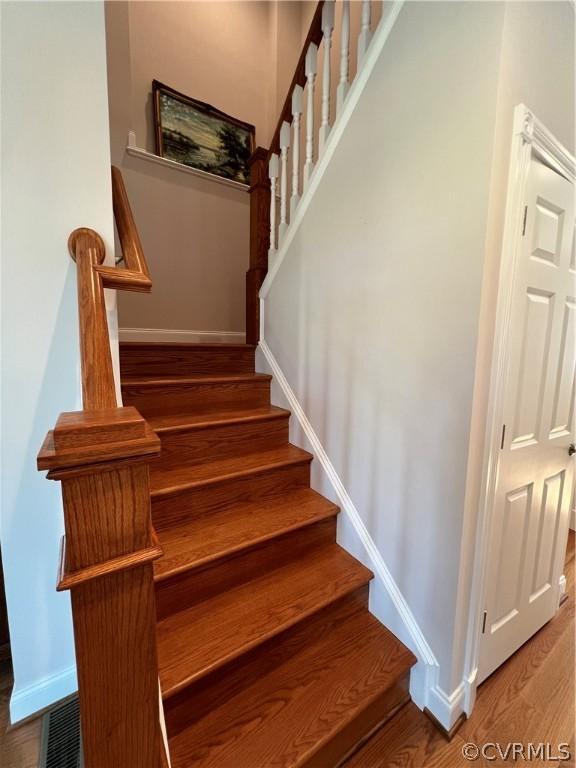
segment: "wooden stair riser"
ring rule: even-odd
[[[124,404],[133,406],[146,418],[170,414],[195,414],[210,411],[263,407],[270,403],[270,377],[256,377],[255,378],[235,381],[216,381],[208,383],[196,382],[172,382],[166,385],[123,382],[122,391]]]
[[[236,504],[228,509],[220,509],[214,513],[193,516],[182,524],[160,529],[160,542],[164,554],[155,564],[155,580],[161,581],[191,567],[205,566],[218,560],[225,556],[230,557],[322,521],[335,518],[339,511],[338,507],[310,489],[305,488],[291,491],[280,497],[260,499],[255,503],[241,505]]]
[[[120,343],[120,364],[122,377],[136,376],[141,377],[167,377],[207,375],[222,375],[246,373],[253,373],[255,366],[255,346],[241,345],[145,344]]]
[[[299,652],[260,676],[254,675],[247,687],[212,710],[203,712],[203,717],[171,737],[173,768],[186,768],[200,764],[205,768],[259,768],[273,766],[277,768],[336,767],[350,751],[349,743],[353,733],[358,743],[402,703],[406,689],[398,682],[406,680],[409,669],[416,659],[365,608],[331,627],[329,631],[310,633],[308,642]],[[276,642],[282,642],[283,635],[276,638]]]
[[[301,765],[307,768],[326,768],[326,766],[344,766],[347,757],[354,753],[360,744],[376,730],[394,716],[400,708],[410,701],[409,685],[410,681],[410,672],[406,671],[403,676],[397,679],[391,687],[383,691],[372,701],[370,705],[326,743],[321,746],[318,751]]]
[[[300,557],[310,550],[334,541],[336,533],[336,519],[332,518],[277,538],[243,553],[228,557],[224,557],[208,566],[200,568],[192,568],[180,574],[156,584],[156,607],[158,620],[229,590],[249,581],[261,574],[281,567],[289,561]]]
[[[302,652],[315,637],[332,632],[335,626],[359,611],[366,610],[368,605],[369,587],[366,585],[323,609],[312,616],[286,631],[281,635],[248,652],[238,659],[226,665],[172,697],[165,700],[164,708],[168,733],[171,737],[201,718],[208,712],[249,688],[253,681],[266,675],[291,658]]]
[[[291,489],[310,486],[310,461],[301,462],[278,467],[262,473],[254,473],[242,477],[185,489],[168,496],[157,496],[152,498],[152,516],[154,525],[158,529],[183,522],[192,515],[216,512],[220,509],[230,507],[238,503],[253,502],[257,499],[280,495]]]
[[[179,464],[186,465],[229,456],[240,456],[250,453],[276,448],[288,443],[289,427],[289,412],[267,418],[220,425],[212,425],[200,428],[195,427],[182,431],[161,431],[157,433],[161,440],[161,455],[151,464],[153,473],[161,472],[164,467]]]

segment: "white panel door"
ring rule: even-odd
[[[575,260],[574,189],[571,183],[543,164],[534,160],[529,171],[523,235],[514,278],[513,302],[511,308],[509,362],[504,389],[504,419],[488,563],[486,602],[481,642],[478,681],[482,681],[550,619],[557,610],[569,519],[569,508],[572,491],[574,459],[570,456],[570,446],[574,439],[574,408],[576,341],[576,269]]]

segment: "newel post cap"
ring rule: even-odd
[[[157,455],[160,451],[160,439],[134,407],[121,407],[89,411],[67,412],[60,414],[54,429],[48,433],[37,458],[38,470],[51,470],[50,478],[59,479],[58,472],[74,470],[81,471],[90,467],[90,471],[98,471],[97,465],[121,459],[140,459]]]

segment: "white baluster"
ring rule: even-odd
[[[361,19],[361,30],[359,34],[357,54],[358,70],[359,70],[364,56],[367,50],[371,40],[371,33],[370,29],[371,19],[371,0],[362,0]]]
[[[269,257],[273,256],[276,251],[276,200],[277,180],[279,173],[279,159],[277,154],[271,154],[269,162],[269,174],[271,191],[270,208],[270,236]]]
[[[304,187],[306,188],[313,169],[314,113],[314,87],[317,70],[317,57],[318,47],[313,43],[311,43],[306,54],[305,65],[305,71],[307,82],[306,140],[304,174]]]
[[[301,85],[296,85],[292,95],[292,113],[293,119],[292,123],[293,131],[292,175],[292,192],[290,202],[290,221],[293,217],[300,199],[299,190],[300,154],[300,123],[302,111],[302,103],[303,89]]]
[[[288,150],[290,146],[290,124],[284,120],[281,129],[280,136],[280,221],[278,235],[278,244],[280,245],[284,234],[288,226],[287,219],[287,164]]]
[[[321,123],[319,133],[319,153],[322,152],[330,130],[330,82],[332,33],[334,26],[334,8],[335,4],[334,0],[325,0],[322,11],[322,24],[324,55],[323,72],[322,95]]]
[[[349,83],[348,79],[349,73],[349,54],[350,32],[350,9],[349,0],[343,0],[342,5],[342,20],[341,39],[340,62],[340,76],[337,91],[336,105],[337,113],[339,115],[349,89]]]

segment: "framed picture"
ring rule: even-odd
[[[254,149],[255,137],[254,126],[231,117],[207,104],[189,97],[155,80],[153,84],[153,96],[156,137],[156,150],[158,155],[197,169],[245,184],[249,183],[248,161]]]

